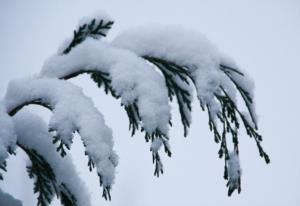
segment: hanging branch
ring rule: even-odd
[[[56,178],[54,173],[51,167],[42,156],[38,154],[35,150],[28,149],[24,147],[21,148],[26,152],[30,159],[32,163],[32,165],[31,166],[27,166],[27,170],[28,174],[31,179],[34,179],[34,193],[39,193],[38,197],[38,201],[37,205],[46,206],[51,203],[52,200],[55,194],[59,195],[56,186]]]
[[[258,127],[256,122],[254,113],[252,109],[251,108],[251,104],[253,104],[253,100],[248,91],[244,90],[235,79],[232,75],[232,71],[233,72],[241,76],[244,76],[244,74],[236,69],[226,66],[222,64],[220,64],[220,71],[221,69],[224,73],[231,81],[235,86],[239,92],[245,103],[251,118],[254,125],[255,125],[255,129],[259,128]]]
[[[56,177],[51,166],[36,150],[32,149],[28,149],[19,143],[18,142],[18,146],[23,149],[30,159],[32,163],[32,166],[27,166],[27,171],[30,178],[34,180],[34,192],[38,193],[38,201],[37,205],[44,206],[48,206],[51,202],[55,194],[60,198],[62,205],[67,206],[77,206],[76,199],[74,196],[66,186],[64,183],[58,184]]]
[[[189,81],[189,76],[188,71],[184,68],[172,63],[155,57],[143,56],[143,58],[155,65],[161,71],[164,76],[166,84],[168,91],[170,101],[172,101],[175,95],[179,106],[179,110],[181,117],[181,121],[184,128],[184,135],[186,138],[188,131],[188,127],[189,129],[191,121],[190,114],[192,109],[191,104],[192,99],[191,98],[192,94],[185,88],[190,88]],[[177,82],[180,81],[180,85],[179,82]]]

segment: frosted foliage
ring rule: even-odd
[[[16,132],[18,139],[19,144],[23,147],[27,149],[33,149],[47,161],[53,170],[58,185],[64,184],[75,198],[78,206],[90,206],[90,200],[89,196],[88,191],[83,182],[79,177],[72,162],[71,158],[67,156],[62,158],[56,150],[55,144],[52,144],[52,138],[48,131],[47,126],[42,119],[35,115],[27,112],[21,112],[14,116],[14,123]]]
[[[2,191],[0,187],[0,200],[1,206],[22,206],[22,205],[21,201],[16,199],[10,195]]]
[[[149,25],[131,29],[123,32],[114,39],[112,43],[113,45],[130,50],[141,56],[146,56],[160,58],[174,63],[180,66],[187,68],[195,84],[198,98],[204,106],[209,105],[212,109],[212,117],[213,119],[219,110],[220,112],[220,106],[214,98],[214,94],[220,93],[220,86],[224,88],[230,97],[234,100],[236,91],[231,81],[220,68],[220,64],[223,62],[230,62],[232,66],[234,63],[226,57],[211,43],[201,34],[195,31],[191,31],[180,27],[161,25]],[[243,85],[244,89],[252,94],[253,84],[251,80],[241,75],[239,83]]]
[[[113,146],[112,131],[106,126],[102,115],[94,106],[90,98],[86,97],[81,90],[81,89],[74,85],[65,81],[54,79],[40,79],[28,78],[10,82],[5,98],[5,102],[9,112],[10,111],[20,105],[22,105],[32,101],[37,100],[43,104],[49,106],[53,112],[49,125],[49,129],[54,132],[55,137],[67,146],[71,145],[74,132],[78,131],[85,146],[86,153],[96,166],[98,172],[102,177],[104,187],[110,186],[114,182],[115,174],[115,167],[117,163],[116,155],[113,150]]]
[[[228,186],[232,188],[238,188],[240,184],[241,170],[239,159],[239,158],[235,151],[233,151],[229,154],[228,167],[228,173],[229,181]]]
[[[7,157],[8,157],[8,153],[9,151],[12,152],[15,150],[16,144],[16,135],[15,135],[13,123],[11,118],[6,112],[6,110],[3,102],[0,102],[0,165],[2,165]]]
[[[168,100],[168,96],[165,82],[162,76],[153,69],[151,65],[147,64],[144,60],[129,51],[111,46],[110,44],[94,39],[87,39],[81,44],[71,50],[69,54],[65,55],[55,55],[46,61],[40,74],[41,76],[62,78],[68,75],[81,71],[99,71],[108,73],[111,79],[111,85],[116,94],[121,97],[121,101],[125,106],[130,104],[137,103],[142,123],[144,128],[147,132],[151,133],[158,129],[164,134],[168,134],[168,123],[170,119],[170,108]]]

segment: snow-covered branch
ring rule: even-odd
[[[194,84],[200,104],[203,110],[207,108],[210,130],[214,132],[215,141],[220,144],[219,156],[225,158],[225,175],[227,172],[229,154],[226,142],[227,133],[231,135],[233,141],[234,147],[237,151],[236,155],[238,155],[238,132],[241,121],[247,133],[250,137],[254,137],[261,157],[269,164],[270,160],[268,156],[264,151],[260,143],[262,140],[261,136],[257,131],[257,121],[254,107],[253,92],[254,85],[252,80],[242,71],[238,67],[232,60],[221,53],[204,37],[200,34],[196,32],[183,29],[178,27],[166,26],[148,26],[146,27],[140,27],[126,31],[117,36],[112,43],[115,46],[129,50],[134,52],[160,69],[165,77],[169,91],[173,88],[180,88],[183,82],[189,83],[188,79]],[[191,101],[179,102],[181,118],[185,129],[189,126],[190,122],[186,120],[190,110],[186,110]],[[237,107],[236,92],[240,94],[248,110],[248,113],[242,111]],[[182,81],[169,83],[170,73],[173,73]],[[229,187],[230,194],[235,189],[240,190],[240,186],[236,187]],[[217,123],[223,125],[221,132]],[[189,88],[186,92],[190,94]]]
[[[31,165],[27,167],[30,177],[34,177],[35,185],[35,191],[39,193],[38,200],[38,205],[47,205],[51,203],[52,198],[56,195],[59,197],[63,205],[68,206],[90,206],[89,196],[87,189],[82,181],[79,177],[72,162],[72,159],[68,156],[63,158],[57,153],[55,145],[53,145],[47,126],[42,119],[37,116],[27,112],[19,112],[13,119],[16,133],[18,140],[18,144],[27,154],[31,161]]]
[[[112,18],[102,12],[90,17],[82,18],[72,36],[61,45],[57,53],[47,60],[37,78],[30,78],[12,81],[9,85],[4,101],[0,105],[0,169],[5,170],[5,160],[9,153],[13,153],[17,143],[28,155],[32,162],[28,169],[29,175],[35,178],[35,191],[40,193],[38,201],[47,205],[56,193],[64,205],[89,205],[87,194],[77,187],[78,177],[69,158],[60,159],[48,135],[53,134],[53,141],[62,157],[66,155],[65,148],[69,149],[73,139],[73,133],[78,132],[85,147],[85,153],[88,157],[90,170],[95,166],[100,179],[100,185],[103,185],[103,197],[110,199],[110,190],[115,178],[115,168],[118,163],[118,158],[113,149],[112,131],[105,125],[103,117],[94,106],[91,100],[85,96],[79,88],[64,81],[82,74],[89,74],[98,87],[104,87],[105,92],[120,100],[125,109],[129,119],[129,127],[133,136],[137,130],[145,131],[145,139],[152,142],[150,148],[155,166],[154,176],[164,172],[159,152],[162,146],[167,154],[171,156],[168,133],[170,124],[172,126],[169,100],[177,99],[185,136],[187,136],[191,121],[193,94],[195,90],[202,109],[207,111],[209,126],[214,135],[214,141],[220,144],[219,157],[224,159],[224,177],[228,182],[228,196],[236,190],[241,191],[241,170],[239,160],[239,131],[242,125],[249,136],[255,140],[260,155],[267,163],[271,161],[261,145],[262,138],[258,131],[257,121],[254,104],[254,82],[233,61],[222,53],[204,37],[197,32],[171,26],[154,26],[140,27],[123,32],[110,43],[102,41],[113,24]],[[53,111],[48,132],[40,119],[29,114],[14,117],[16,134],[12,117],[25,106],[33,104],[40,105]],[[248,111],[242,111],[237,100],[238,93]],[[231,137],[234,150],[229,153],[227,137]],[[45,145],[50,146],[44,151]]]
[[[169,124],[171,117],[167,89],[163,77],[155,71],[153,67],[145,62],[142,58],[138,57],[133,53],[129,51],[111,46],[110,44],[90,38],[86,40],[65,55],[54,55],[46,62],[39,76],[46,77],[54,77],[62,79],[68,79],[84,72],[92,74],[92,78],[97,82],[99,87],[103,81],[107,93],[109,90],[115,98],[121,98],[121,103],[124,107],[128,115],[133,136],[141,123],[141,129],[147,132],[145,136],[147,141],[152,141],[156,138],[168,139]],[[169,151],[167,155],[172,155]]]
[[[91,170],[95,166],[100,179],[100,184],[104,186],[103,196],[106,198],[110,198],[109,192],[112,184],[114,183],[115,173],[115,168],[117,165],[118,160],[117,156],[113,150],[113,145],[112,132],[105,124],[103,117],[94,106],[91,100],[85,96],[79,88],[65,81],[54,79],[37,79],[29,78],[10,82],[5,98],[5,103],[8,113],[10,113],[22,105],[26,105],[38,101],[52,109],[53,113],[49,125],[49,129],[54,135],[54,142],[60,142],[57,149],[63,157],[66,153],[64,147],[70,148],[73,137],[73,133],[77,131],[80,135],[85,148],[85,153],[89,158],[89,165]]]

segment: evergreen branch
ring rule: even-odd
[[[177,83],[178,79],[175,77],[180,77],[178,78],[182,81],[181,83],[188,87],[189,86],[189,80],[190,78],[188,72],[185,68],[171,62],[166,61],[158,58],[146,56],[143,56],[143,58],[155,65],[161,71],[165,78],[166,85],[168,89],[168,92],[170,101],[174,100],[173,99],[173,95],[174,97],[175,95],[179,106],[179,110],[181,118],[181,121],[184,128],[184,135],[186,138],[188,131],[189,126],[190,128],[190,119],[188,115],[190,115],[191,109],[191,101],[190,97],[191,95],[188,90],[187,90]]]
[[[52,109],[50,105],[44,102],[40,99],[36,99],[36,100],[29,101],[17,106],[17,107],[14,108],[10,111],[7,113],[11,116],[13,116],[20,110],[25,106],[32,105],[39,105],[44,107],[52,111]]]
[[[83,42],[87,37],[91,37],[97,39],[101,36],[106,38],[106,34],[109,29],[110,29],[114,22],[112,21],[104,22],[102,19],[98,22],[96,22],[96,19],[94,19],[88,24],[84,24],[80,26],[79,27],[76,31],[75,29],[73,33],[73,38],[69,45],[68,45],[62,53],[65,54],[69,53],[71,50],[79,44]]]
[[[242,76],[244,76],[244,74],[239,71],[238,70],[221,64],[220,67],[220,68],[224,73],[232,82],[235,86],[241,95],[246,105],[248,111],[251,117],[252,121],[255,126],[256,130],[257,128],[257,124],[255,118],[255,116],[251,108],[251,104],[253,104],[253,100],[248,91],[244,90],[232,76],[231,73],[232,71]]]
[[[270,163],[270,159],[268,155],[263,149],[260,143],[261,143],[262,139],[261,135],[256,131],[256,128],[251,126],[251,122],[250,124],[247,119],[239,110],[235,104],[231,99],[225,90],[221,87],[222,90],[225,96],[225,97],[229,104],[226,105],[230,111],[234,111],[238,113],[242,121],[247,133],[250,137],[253,137],[256,142],[257,148],[258,146],[259,153],[262,158],[264,158],[266,163]],[[237,119],[236,120],[237,122]]]
[[[76,201],[77,202],[76,198],[74,196],[63,182],[59,187],[60,195],[60,200],[62,205],[67,206],[75,206],[77,205]]]
[[[217,143],[221,142],[220,148],[218,153],[220,158],[224,157],[225,164],[224,165],[224,178],[229,181],[227,182],[228,190],[228,195],[230,196],[234,190],[241,191],[241,181],[240,176],[237,184],[231,184],[232,179],[228,179],[228,169],[227,167],[229,158],[229,154],[226,141],[226,134],[230,132],[237,156],[239,152],[238,145],[238,134],[237,130],[239,129],[240,125],[238,118],[239,116],[249,136],[255,139],[261,157],[264,157],[266,164],[270,162],[269,156],[264,151],[260,144],[262,138],[257,132],[257,127],[253,112],[251,109],[251,105],[253,101],[248,91],[244,90],[230,74],[233,72],[244,77],[244,74],[238,70],[221,64],[220,68],[235,86],[241,95],[246,105],[254,125],[253,128],[247,119],[239,110],[233,101],[222,87],[220,87],[224,95],[215,94],[216,99],[218,100],[222,108],[222,112],[217,114],[218,118],[223,125],[223,131],[221,136],[219,132],[216,121],[213,119],[209,104],[206,105],[208,112],[210,129],[214,134],[214,138]],[[195,82],[191,75],[187,71],[185,66],[179,66],[171,62],[153,57],[144,56],[145,59],[152,63],[158,68],[159,68],[165,77],[170,100],[172,101],[172,96],[176,95],[178,100],[180,96],[177,91],[183,92],[177,89],[173,82],[172,75],[179,73],[179,76],[183,81],[190,78],[195,85]],[[156,163],[158,169],[155,170],[155,174],[157,175],[160,169],[159,164],[160,158],[158,155],[153,157]],[[182,122],[185,128],[186,121],[182,117]],[[203,103],[200,100],[200,105],[204,111]],[[178,102],[181,109],[183,104],[178,101]],[[181,117],[183,116],[182,111],[180,109]]]
[[[57,190],[56,185],[57,184],[55,175],[51,167],[47,161],[33,149],[28,149],[24,147],[21,148],[26,152],[30,159],[32,163],[32,165],[31,166],[27,166],[27,171],[30,178],[34,178],[34,193],[39,193],[38,197],[38,201],[37,205],[40,206],[46,206],[51,203],[52,200],[55,194],[59,195]]]
[[[129,130],[131,130],[132,131],[131,136],[133,136],[135,134],[136,130],[139,130],[139,126],[141,119],[140,115],[139,114],[138,107],[136,103],[135,103],[125,106],[124,107],[127,113],[129,120]]]
[[[38,201],[37,206],[48,206],[51,202],[55,194],[60,200],[62,205],[67,206],[77,206],[77,201],[74,195],[70,191],[64,183],[59,184],[56,179],[56,177],[53,169],[43,156],[33,149],[28,149],[24,146],[19,143],[18,142],[18,146],[23,149],[30,159],[33,165],[27,167],[27,171],[30,178],[34,178],[34,192],[39,193],[38,197]]]
[[[163,144],[165,153],[170,157],[171,157],[172,153],[170,147],[168,143],[168,138],[165,134],[161,133],[157,128],[156,131],[151,134],[147,132],[146,131],[145,138],[147,142],[151,140],[152,144],[154,142],[152,141],[159,139],[161,142]],[[151,147],[150,150],[152,153],[152,159],[154,166],[155,164],[154,176],[160,177],[159,176],[159,174],[163,174],[163,164],[161,160],[161,158],[158,152],[159,149],[156,150],[158,151],[153,151]]]
[[[91,71],[93,72],[88,72],[86,73],[91,73],[91,77],[94,82],[96,83],[99,88],[103,85],[106,94],[110,93],[113,97],[118,98],[120,97],[118,96],[117,96],[114,89],[112,88],[111,83],[111,79],[108,73],[103,72],[99,71]]]

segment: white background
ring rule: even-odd
[[[99,110],[104,114],[107,124],[112,127],[115,138],[115,146],[120,158],[116,182],[112,191],[112,202],[105,202],[101,197],[102,188],[99,189],[97,175],[88,172],[86,158],[78,140],[72,147],[73,159],[86,183],[91,194],[93,205],[105,205],[114,206],[118,205],[143,206],[151,205],[180,206],[212,205],[233,206],[237,205],[266,206],[300,206],[300,138],[299,134],[300,96],[299,90],[300,48],[300,1],[235,1],[231,0],[223,1],[177,1],[173,0],[161,1],[157,0],[145,1],[140,0],[122,1],[32,1],[0,0],[0,98],[4,95],[9,80],[34,74],[40,70],[45,59],[55,52],[62,40],[71,35],[80,17],[105,9],[116,21],[109,35],[110,40],[119,32],[130,27],[152,23],[176,24],[202,32],[223,51],[235,59],[238,64],[249,73],[256,83],[255,93],[260,132],[264,139],[263,145],[271,158],[271,165],[266,165],[259,155],[254,141],[244,134],[240,136],[240,151],[243,170],[242,193],[238,196],[235,192],[231,198],[227,197],[226,183],[223,179],[223,161],[217,158],[218,145],[213,142],[213,135],[209,132],[206,113],[202,112],[196,100],[193,106],[193,123],[188,138],[184,138],[176,104],[172,104],[174,124],[170,134],[173,153],[172,159],[164,158],[165,174],[158,179],[153,176],[153,168],[149,147],[145,142],[141,134],[131,138],[128,129],[128,120],[125,112],[118,101],[104,94],[103,90],[97,88],[88,76],[82,76],[71,81],[84,88],[85,93],[92,97]],[[24,201],[23,205],[34,205],[36,200],[32,193],[32,183],[25,172],[26,156],[18,149],[18,155],[9,159],[5,181],[0,183],[1,188]],[[34,111],[38,111],[46,120],[50,113],[44,110],[31,107]],[[57,201],[52,205],[59,205]]]

